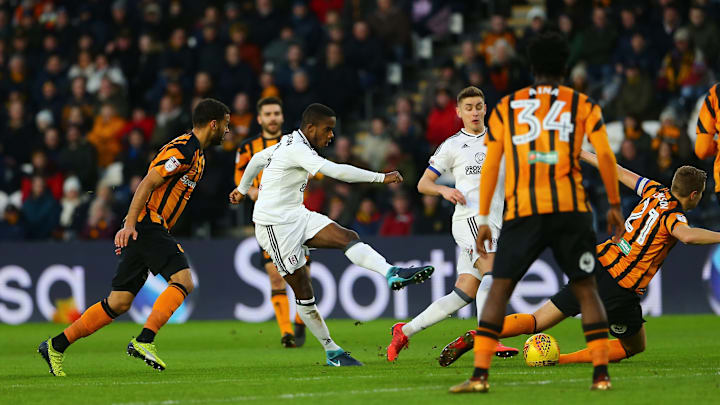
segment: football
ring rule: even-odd
[[[540,333],[532,336],[526,340],[523,351],[524,359],[527,365],[532,367],[549,366],[557,364],[559,357],[559,346],[555,338],[547,334]]]

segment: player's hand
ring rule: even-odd
[[[445,187],[440,190],[440,193],[444,199],[454,204],[458,204],[466,205],[466,201],[462,193],[455,188]]]
[[[398,171],[392,171],[394,172],[385,173],[385,175],[383,183],[385,184],[396,183],[400,183],[403,181],[403,177],[401,175]]]
[[[247,196],[253,201],[257,201],[257,200],[259,193],[259,189],[256,187],[250,187],[248,190]]]
[[[245,196],[236,189],[233,189],[229,196],[229,200],[231,204],[239,204],[240,202],[244,197]]]
[[[130,239],[137,240],[138,234],[134,226],[127,226],[127,225],[118,231],[115,237],[114,243],[116,248],[115,253],[119,256],[121,249],[127,246]]]
[[[606,217],[608,228],[607,230],[609,234],[614,234],[617,239],[623,234],[624,230],[624,218],[621,211],[619,204],[611,206],[607,213]]]
[[[478,228],[477,235],[476,247],[479,254],[483,258],[487,257],[487,252],[485,246],[486,240],[489,246],[492,241],[492,233],[488,225],[483,225]]]

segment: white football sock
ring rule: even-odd
[[[480,284],[475,298],[477,310],[477,318],[479,323],[484,305],[491,287],[493,278],[491,273],[487,273],[483,276]]]
[[[392,265],[388,263],[384,257],[367,244],[359,241],[355,243],[351,242],[350,247],[345,249],[345,254],[351,262],[359,266],[376,272],[385,277]]]
[[[314,296],[312,299],[306,300],[296,300],[297,305],[296,310],[305,324],[322,345],[326,351],[332,351],[340,349],[340,348],[332,339],[325,323],[315,304]]]
[[[402,327],[403,333],[409,337],[420,331],[429,327],[445,319],[458,310],[472,302],[471,298],[456,287],[455,290],[437,300],[427,307],[424,311]]]

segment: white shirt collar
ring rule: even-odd
[[[486,134],[487,132],[487,126],[485,126],[483,132],[477,135],[471,134],[465,131],[465,130],[463,127],[460,131],[464,134],[471,137],[476,138],[480,138]]]

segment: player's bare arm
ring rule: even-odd
[[[151,170],[144,178],[139,185],[134,195],[129,208],[128,213],[125,219],[124,227],[118,231],[115,237],[116,254],[120,254],[120,249],[126,247],[131,237],[135,240],[137,239],[137,232],[135,228],[138,217],[152,191],[161,185],[165,180],[157,171]]]
[[[417,188],[420,193],[432,196],[440,195],[448,201],[454,204],[458,204],[466,205],[466,200],[462,193],[457,189],[435,183],[439,176],[431,170],[426,169],[418,183]]]
[[[634,189],[637,183],[641,176],[619,165],[616,165],[617,169],[618,176],[618,180],[628,188]],[[580,154],[581,161],[582,160],[596,168],[598,168],[599,165],[597,157],[594,153],[582,150]]]
[[[672,235],[684,244],[695,244],[699,245],[714,244],[720,243],[720,232],[716,232],[701,228],[697,228],[691,227],[685,224],[678,224],[672,232]]]

